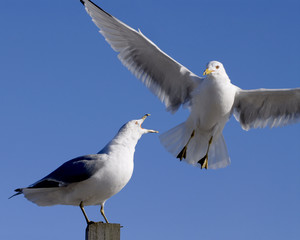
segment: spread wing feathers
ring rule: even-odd
[[[174,60],[163,52],[152,42],[139,31],[137,31],[120,21],[103,10],[92,2],[87,0],[80,0],[84,5],[87,12],[100,30],[100,32],[115,51],[119,53],[118,57],[125,66],[152,91],[165,105],[169,111],[174,112],[183,104],[188,103],[191,97],[191,91],[201,83],[202,79]]]
[[[268,89],[246,90],[238,90],[235,97],[235,102],[233,108],[233,113],[235,117],[240,123],[243,129],[247,130],[251,128],[256,128],[260,127],[262,128],[267,126],[272,127],[283,126],[289,124],[294,123],[300,120],[300,88],[295,89],[282,89],[276,90]]]
[[[66,162],[47,176],[31,185],[27,188],[43,188],[62,187],[72,183],[83,181],[91,177],[94,173],[100,169],[102,165],[99,159],[101,155],[97,154],[92,155],[88,155],[79,157]]]

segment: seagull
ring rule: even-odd
[[[14,190],[18,192],[9,198],[22,194],[30,201],[40,206],[48,206],[60,204],[63,205],[72,205],[79,206],[88,225],[93,222],[88,219],[83,206],[94,205],[101,205],[100,211],[106,222],[109,223],[104,212],[104,205],[107,199],[108,199],[123,189],[130,179],[133,173],[134,161],[133,163],[135,148],[136,144],[143,134],[148,133],[158,133],[158,131],[145,129],[141,126],[144,121],[150,114],[146,114],[140,119],[136,120],[132,120],[123,125],[115,136],[101,151],[96,154],[87,155],[75,158],[63,164],[47,176],[25,188],[21,188]]]
[[[276,127],[294,123],[300,120],[300,88],[292,89],[266,89],[244,90],[232,84],[222,63],[215,61],[209,61],[202,77],[198,76],[170,57],[160,49],[139,30],[135,30],[108,13],[89,0],[80,0],[105,39],[118,54],[120,61],[164,103],[168,111],[175,113],[180,106],[187,107],[190,111],[190,115],[186,121],[159,136],[163,146],[173,155],[177,158],[195,166],[207,169],[224,168],[230,164],[230,160],[222,131],[229,118],[233,115],[245,131],[253,128]]]

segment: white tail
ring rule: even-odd
[[[189,126],[185,121],[159,136],[162,144],[170,153],[176,157],[182,150],[189,140],[194,129]],[[208,147],[208,143],[211,136],[208,132],[202,132],[196,129],[194,136],[190,141],[187,147],[186,157],[184,161],[195,166],[201,167],[198,161],[205,156]],[[222,133],[216,140],[214,136],[208,155],[208,169],[214,169],[226,167],[230,164],[230,160],[227,149],[225,141]]]
[[[40,206],[49,206],[59,204],[64,204],[62,203],[58,203],[57,200],[57,199],[61,198],[60,188],[23,188],[22,191],[26,199]]]

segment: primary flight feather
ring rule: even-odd
[[[204,73],[205,77],[199,77],[163,52],[150,40],[139,31],[134,30],[96,5],[90,0],[80,0],[84,5],[87,12],[100,30],[100,32],[115,51],[119,53],[118,57],[125,66],[153,92],[165,105],[168,111],[176,112],[181,105],[188,105],[191,113],[187,120],[160,136],[161,142],[168,151],[181,160],[200,167],[214,169],[224,167],[230,164],[230,160],[222,133],[224,127],[232,113],[240,123],[243,129],[247,130],[251,128],[283,126],[300,120],[300,89],[281,89],[275,90],[269,89],[243,90],[232,84],[221,62],[215,61],[208,62]]]

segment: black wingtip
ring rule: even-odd
[[[21,188],[17,189],[15,189],[16,192],[18,192],[8,198],[9,199],[10,199],[15,196],[22,194],[23,192]]]
[[[113,17],[112,15],[107,12],[97,5],[92,1],[89,0],[90,3],[92,4],[101,11],[108,15],[108,16]],[[80,0],[80,1],[85,7],[86,0]]]

